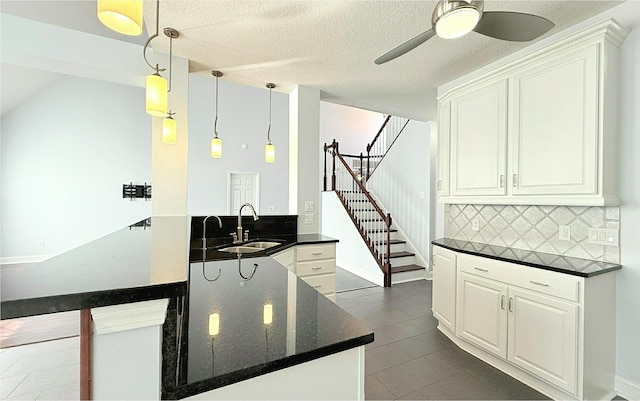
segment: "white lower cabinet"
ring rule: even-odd
[[[433,277],[432,298],[432,310],[439,322],[453,332],[455,332],[456,323],[456,253],[452,251],[438,247],[433,247],[432,270]]]
[[[434,246],[433,313],[439,322],[438,328],[458,346],[554,399],[610,399],[614,396],[615,348],[615,273],[606,273],[587,278],[451,251]],[[455,297],[453,302],[449,294],[442,290],[449,285],[450,276],[442,275],[443,267],[455,266]],[[455,321],[442,312],[454,307]],[[454,303],[444,308],[443,302]]]
[[[335,272],[336,268],[335,261],[336,248],[335,243],[323,243],[321,244],[299,245],[275,254],[272,257],[325,296],[335,302],[336,277]]]

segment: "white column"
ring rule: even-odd
[[[298,215],[298,233],[319,233],[320,205],[320,151],[319,119],[320,97],[320,90],[302,86],[298,86],[291,92],[289,102],[290,111],[289,116],[290,120],[289,135],[290,139],[289,148],[289,213]]]
[[[161,141],[162,125],[162,118],[148,116],[153,119],[152,126],[152,216],[182,216],[187,214],[187,175],[188,153],[188,87],[189,83],[188,60],[173,56],[172,86],[169,95],[169,108],[176,113],[173,117],[177,124],[177,135],[175,144],[166,144]],[[168,71],[161,74],[168,79]],[[205,142],[204,147],[209,146]]]
[[[92,341],[92,398],[98,400],[104,399],[131,400],[159,400],[161,395],[162,353],[162,326],[165,321],[168,299],[164,299],[96,308],[91,310],[94,323]]]

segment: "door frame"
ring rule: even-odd
[[[257,213],[259,214],[260,210],[260,172],[232,171],[227,171],[227,209],[230,215],[234,215],[232,211],[232,175],[237,174],[254,175],[256,179],[255,185],[256,187],[256,200],[253,205]]]

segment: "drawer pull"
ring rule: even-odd
[[[318,270],[322,269],[322,267],[312,267],[312,270]]]
[[[474,267],[474,269],[482,272],[490,272],[486,269],[480,268],[478,267]]]
[[[532,284],[545,287],[549,287],[549,284],[533,281],[528,281]]]
[[[312,252],[312,255],[316,256],[321,255],[322,255],[322,252]]]
[[[322,287],[322,285],[314,285],[313,288],[318,288]]]

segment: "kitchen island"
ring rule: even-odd
[[[333,242],[337,240],[317,235],[304,235],[284,238],[279,245],[264,251],[244,255],[209,251],[204,259],[190,257],[191,217],[153,217],[71,251],[40,263],[2,269],[2,319],[74,310],[90,310],[93,318],[92,365],[93,398],[157,398],[170,399],[190,397],[219,398],[276,398],[339,399],[364,397],[364,345],[373,341],[373,332],[274,260],[269,255],[296,244]],[[122,350],[120,357],[105,356],[104,348]],[[149,381],[151,394],[132,393]],[[149,326],[139,323],[120,323],[132,316],[140,321],[153,321]],[[131,354],[131,348],[138,355],[157,352],[145,359]],[[160,323],[153,315],[162,310]]]

